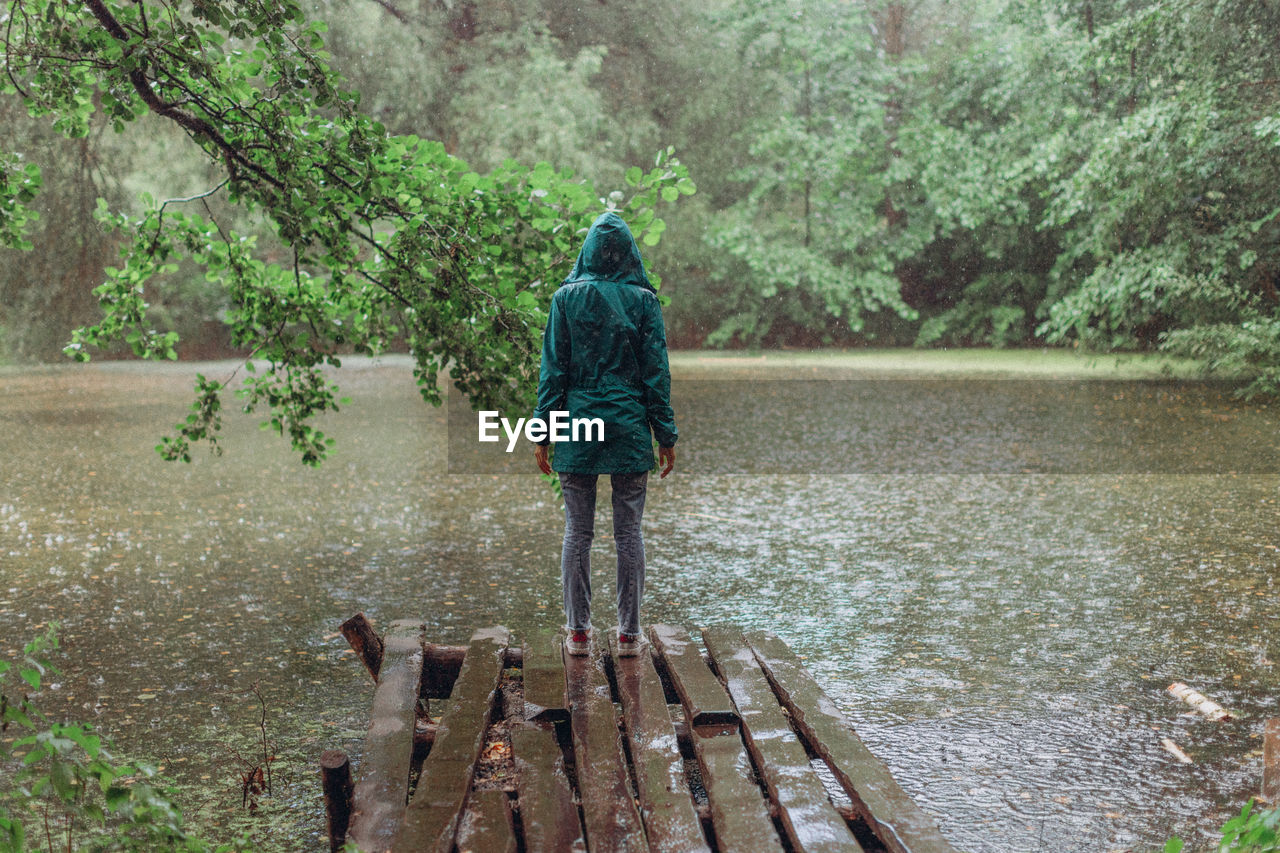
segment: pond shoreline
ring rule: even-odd
[[[872,377],[933,377],[1101,379],[1133,380],[1146,379],[1204,380],[1206,376],[1202,362],[1154,353],[1119,352],[1103,353],[1048,347],[1014,349],[968,348],[928,349],[900,348],[725,350],[699,349],[670,350],[670,365],[675,375],[706,370],[778,371],[793,369],[808,375],[817,370]],[[215,375],[220,371],[232,372],[244,364],[244,359],[229,355],[222,358],[148,362],[137,359],[96,357],[92,362],[0,363],[0,377],[37,376],[99,371],[114,373],[146,367],[148,371],[164,375],[187,374],[198,368]],[[403,353],[389,353],[377,356],[341,355],[342,367],[331,372],[412,366],[412,357]],[[1207,379],[1229,381],[1233,378],[1207,374]]]

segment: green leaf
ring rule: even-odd
[[[77,726],[69,726],[61,728],[61,734],[81,746],[90,758],[97,758],[101,750],[101,739],[96,735],[92,734]]]
[[[108,809],[114,812],[117,811],[130,800],[130,795],[129,789],[121,786],[113,785],[104,790],[104,798]]]
[[[76,797],[76,787],[72,764],[65,761],[55,760],[49,768],[49,778],[55,794],[65,802],[70,802]]]

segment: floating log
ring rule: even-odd
[[[1171,739],[1166,737],[1161,739],[1162,746],[1181,763],[1188,764],[1193,763],[1192,759]]]
[[[709,853],[684,771],[684,761],[678,747],[678,738],[669,713],[663,688],[650,654],[645,650],[639,656],[621,657],[617,654],[617,637],[611,633],[609,641],[615,679],[621,701],[642,819],[651,849],[668,853]]]
[[[421,695],[425,698],[447,698],[462,666],[468,646],[446,645],[428,643],[424,650],[424,671]],[[520,647],[508,647],[504,652],[503,667],[522,667],[523,654]]]
[[[345,621],[339,629],[351,647],[361,659],[376,684],[384,653],[383,641],[375,632],[372,625],[361,611]]]
[[[523,659],[524,719],[552,722],[563,721],[569,719],[569,708],[567,700],[562,635],[558,629],[546,627],[534,630],[525,644]]]
[[[511,820],[509,800],[505,792],[498,790],[487,790],[474,793],[472,802],[459,826],[457,844],[457,853],[517,853],[517,843]]]
[[[330,852],[335,853],[341,850],[345,843],[352,810],[352,799],[353,787],[349,757],[342,750],[331,749],[323,751],[320,758],[320,767],[322,779],[322,787],[326,811],[327,834],[330,841]]]
[[[1261,798],[1273,805],[1280,805],[1280,718],[1266,720],[1264,731],[1263,763],[1264,763],[1261,793]]]
[[[1228,721],[1233,719],[1233,715],[1221,706],[1182,682],[1175,682],[1166,689],[1170,694],[1186,703],[1213,721]]]
[[[565,666],[575,764],[587,843],[590,850],[623,853],[643,853],[648,850],[642,822],[629,789],[626,765],[609,685],[598,657],[590,656],[568,656]]]
[[[459,819],[470,788],[474,769],[491,715],[494,695],[501,675],[504,651],[510,637],[505,628],[478,629],[473,635],[447,707],[438,725],[432,749],[423,764],[417,787],[407,807],[403,825],[395,840],[394,849],[400,853],[419,852],[449,853],[453,849]]]
[[[837,813],[822,783],[810,766],[808,756],[789,724],[753,653],[738,630],[723,625],[702,630],[703,640],[712,661],[724,680],[740,717],[743,739],[772,800],[779,805],[778,816],[794,850],[831,852],[862,851],[842,817]]]
[[[853,803],[855,809],[879,841],[892,853],[955,853],[955,849],[941,834],[934,820],[925,814],[896,782],[885,765],[870,752],[827,694],[822,690],[788,646],[770,632],[750,632],[746,637],[781,704],[786,708],[792,724],[817,755],[824,760]]]
[[[585,841],[576,804],[573,799],[562,751],[552,729],[530,725],[511,729],[511,739],[517,773],[516,781],[526,853],[558,853],[562,851],[585,849]]]
[[[428,643],[424,650],[424,668],[421,691],[422,698],[446,698],[450,695],[454,682],[458,676],[468,650],[468,646],[453,646]]]
[[[666,625],[652,625],[649,634],[653,645],[663,663],[692,726],[737,726],[738,716],[724,688],[707,666],[697,646],[683,629]]]
[[[384,851],[389,849],[403,819],[407,797],[419,685],[422,673],[423,645],[423,626],[419,622],[395,621],[383,639],[384,652],[381,661],[379,680],[374,696],[360,779],[353,792],[353,812],[348,837],[358,849],[366,851]]]

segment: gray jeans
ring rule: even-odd
[[[597,475],[561,473],[560,478],[565,508],[565,528],[562,556],[562,579],[566,624],[572,630],[588,630],[590,626],[591,581],[590,572],[590,550],[594,534]],[[639,633],[639,612],[645,577],[645,557],[641,531],[641,522],[646,494],[648,471],[635,474],[611,474],[614,537],[617,553],[617,602],[618,624],[621,631],[631,634]]]

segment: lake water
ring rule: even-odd
[[[976,851],[1157,849],[1174,832],[1201,847],[1259,786],[1263,719],[1280,716],[1277,666],[1280,600],[1276,529],[1280,454],[1276,409],[1237,402],[1225,386],[1187,382],[1008,377],[1000,372],[878,369],[840,360],[782,364],[735,358],[679,360],[674,400],[682,431],[677,474],[651,484],[645,531],[650,560],[644,619],[696,626],[724,621],[777,632],[800,654],[869,744],[959,848]],[[538,624],[559,624],[559,507],[522,452],[519,473],[506,473],[506,460],[470,458],[466,412],[424,406],[404,360],[352,363],[336,376],[353,405],[322,424],[339,445],[319,471],[300,465],[280,439],[228,406],[224,457],[198,452],[192,465],[163,463],[151,448],[184,414],[196,370],[222,377],[233,364],[0,370],[0,648],[7,655],[52,619],[63,625],[62,673],[39,699],[50,713],[94,721],[128,754],[152,757],[179,783],[191,821],[213,833],[254,821],[242,812],[240,770],[254,758],[263,703],[276,762],[270,824],[257,824],[281,849],[316,849],[324,825],[314,762],[328,746],[359,753],[372,687],[336,628],[359,609],[381,627],[394,618],[421,617],[435,642],[462,643],[475,625],[503,623],[519,635]],[[611,541],[603,499],[596,547],[597,625],[611,626]],[[1172,681],[1185,681],[1236,713],[1237,721],[1212,724],[1164,692]],[[1195,760],[1181,765],[1161,745],[1168,737]]]

